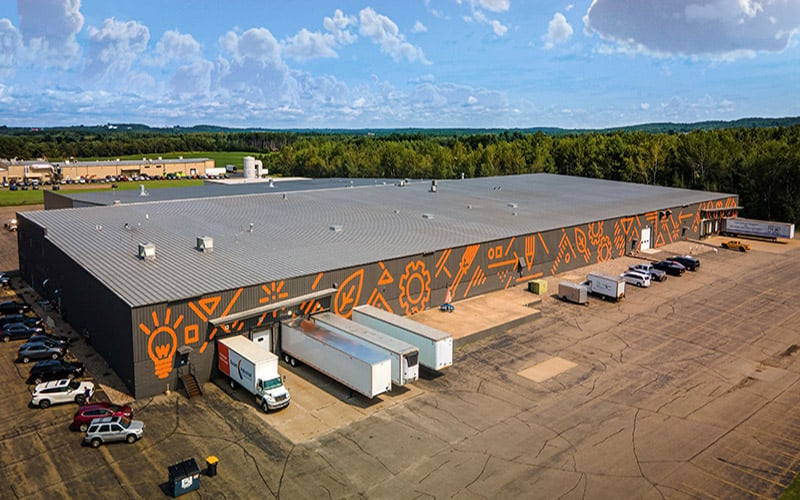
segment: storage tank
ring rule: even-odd
[[[244,159],[244,179],[256,179],[256,161],[254,157],[250,156],[246,156]]]

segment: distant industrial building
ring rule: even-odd
[[[75,330],[89,332],[91,343],[137,397],[146,397],[177,386],[183,362],[188,362],[200,380],[207,380],[213,371],[216,339],[233,334],[266,337],[277,350],[280,319],[327,309],[347,318],[355,306],[368,304],[405,316],[442,304],[449,293],[455,301],[653,247],[707,234],[722,217],[736,214],[739,198],[735,195],[545,174],[525,175],[431,182],[404,182],[273,192],[265,184],[248,194],[202,196],[186,199],[130,201],[106,206],[19,213],[19,258],[21,275],[40,295],[52,301]]]
[[[0,164],[0,174],[10,182],[22,182],[35,179],[42,183],[48,182],[52,183],[57,176],[65,180],[77,180],[81,179],[88,181],[124,176],[131,178],[144,175],[149,177],[173,175],[187,176],[204,175],[207,169],[214,168],[215,164],[214,160],[205,158],[192,158],[164,159],[158,157],[154,159],[144,158],[140,160],[112,160],[51,162],[43,160],[31,161],[10,161]]]

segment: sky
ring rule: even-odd
[[[565,2],[541,0],[301,0],[0,0],[0,126],[27,127],[137,123],[162,127],[208,125],[247,128],[522,128],[533,127],[602,128],[656,122],[689,122],[800,115],[800,0],[602,0]]]

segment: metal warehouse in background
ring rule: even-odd
[[[373,184],[351,187],[211,196],[172,200],[121,203],[108,206],[18,213],[20,272],[39,294],[58,303],[62,317],[77,331],[89,331],[92,344],[139,399],[177,386],[182,357],[188,356],[199,380],[207,380],[213,370],[216,338],[236,333],[268,338],[274,348],[281,318],[327,310],[348,318],[354,306],[366,304],[408,316],[443,302],[449,290],[455,300],[522,284],[531,279],[622,256],[631,251],[703,236],[711,220],[736,213],[739,197],[732,195],[546,174],[429,182]]]

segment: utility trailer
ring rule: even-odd
[[[603,299],[609,299],[615,301],[621,300],[625,295],[625,282],[623,278],[619,276],[613,276],[597,273],[588,273],[586,281],[581,285],[588,286],[588,292],[598,296]]]
[[[370,399],[380,394],[391,390],[391,361],[388,355],[375,347],[364,345],[303,318],[281,322],[280,343],[284,361],[295,367],[298,360]]]
[[[584,285],[563,281],[558,284],[558,296],[563,300],[585,305],[588,304],[588,287]]]
[[[411,344],[378,331],[374,329],[342,317],[330,312],[324,312],[313,316],[314,323],[327,329],[346,336],[362,344],[373,346],[383,351],[391,358],[392,370],[392,382],[396,385],[401,386],[417,380],[419,376],[419,349]]]
[[[453,365],[453,339],[451,335],[423,324],[368,305],[363,305],[352,309],[352,320],[360,324],[367,326],[415,346],[419,349],[419,364],[433,370],[439,370]]]

